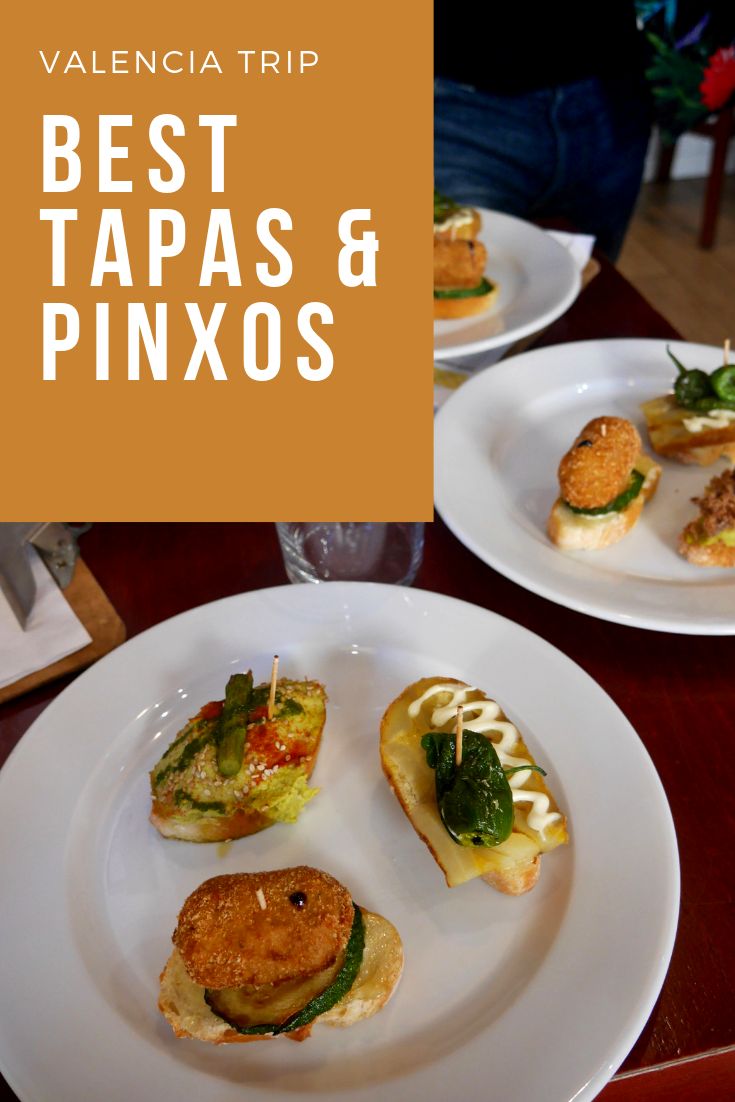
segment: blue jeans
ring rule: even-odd
[[[499,96],[443,79],[435,80],[435,184],[441,192],[461,202],[498,210],[528,219],[563,218],[581,232],[594,234],[601,250],[613,260],[618,255],[640,187],[650,128],[650,107],[645,91],[631,82],[604,82],[592,79],[515,96]]]

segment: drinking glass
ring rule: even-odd
[[[420,522],[331,522],[282,522],[276,524],[286,572],[291,582],[317,582],[331,580],[357,580],[409,585],[414,579],[421,563],[423,551],[424,525]]]

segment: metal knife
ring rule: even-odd
[[[35,546],[59,586],[64,589],[71,580],[79,552],[76,536],[88,528],[73,529],[63,523],[49,522],[27,522],[23,523],[0,523],[0,589],[4,594],[21,627],[25,630],[36,597],[36,586],[32,571],[30,545]]]

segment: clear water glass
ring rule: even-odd
[[[408,585],[413,582],[422,560],[423,551],[424,525],[420,522],[317,522],[282,522],[276,524],[285,567],[289,580],[295,583],[335,580],[370,581]]]

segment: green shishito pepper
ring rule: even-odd
[[[216,993],[205,989],[205,1000],[213,1011],[242,1035],[282,1034],[301,1028],[329,1010],[347,994],[355,982],[363,959],[365,943],[364,922],[360,908],[353,902],[354,916],[350,936],[347,943],[343,966],[333,982],[322,992],[313,998],[301,1009],[280,1024],[263,1024],[244,1027],[225,1017],[216,1008]]]
[[[245,674],[234,674],[227,683],[224,706],[213,736],[217,746],[217,762],[220,773],[225,776],[235,776],[242,766],[247,731],[248,715],[252,705],[253,689],[253,679],[252,672]]]
[[[467,729],[462,738],[462,762],[457,766],[455,756],[456,738],[454,734],[431,732],[424,735],[421,741],[429,767],[435,770],[437,804],[443,824],[454,841],[461,846],[496,846],[506,840],[512,832],[514,809],[512,791],[507,779],[512,773],[529,769],[545,774],[541,768],[532,764],[510,768],[502,767],[491,739]]]
[[[735,364],[725,364],[710,374],[700,369],[687,369],[673,354],[667,345],[667,354],[677,368],[678,375],[674,383],[674,392],[678,406],[692,411],[705,413],[718,409],[735,409]]]
[[[632,470],[629,487],[609,503],[603,506],[587,509],[573,506],[565,501],[566,507],[576,514],[591,516],[598,516],[613,512],[620,512],[639,495],[646,477],[638,470]]]
[[[484,277],[477,286],[468,288],[434,288],[434,297],[440,299],[458,299],[474,297],[478,297],[490,293],[493,289],[493,284]]]

